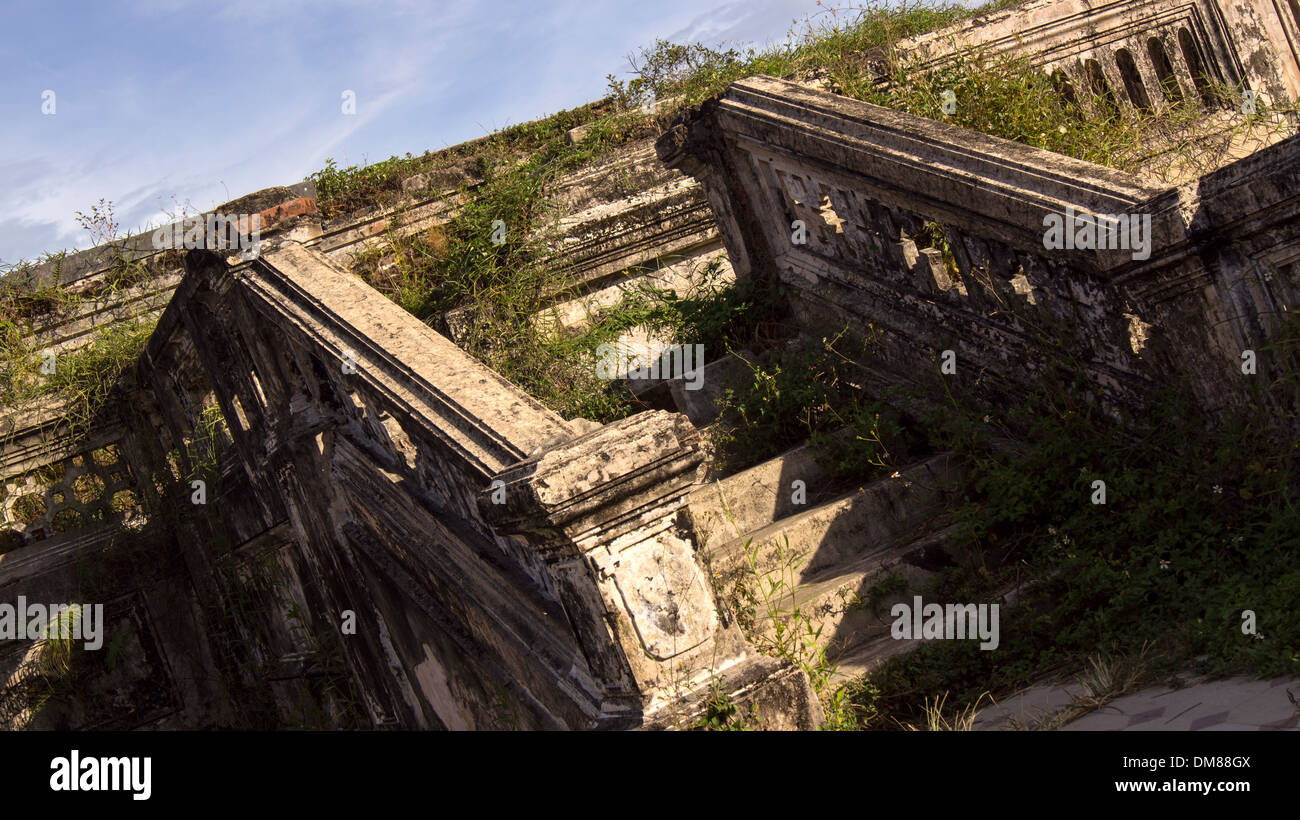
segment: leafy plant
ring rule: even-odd
[[[833,475],[868,479],[893,469],[897,461],[914,453],[920,440],[910,433],[901,412],[866,394],[860,383],[864,377],[863,362],[870,354],[869,345],[849,340],[843,332],[833,338],[803,339],[773,352],[767,363],[751,362],[752,376],[750,381],[724,390],[718,402],[720,418],[710,431],[722,469],[734,471],[761,461],[805,441],[810,441]],[[829,435],[847,426],[854,434],[847,437]]]

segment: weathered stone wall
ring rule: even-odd
[[[1290,315],[1300,297],[1300,142],[1297,135],[1190,183],[1165,191],[1142,205],[1140,210],[1151,213],[1157,230],[1152,259],[1120,266],[1111,271],[1111,286],[1128,301],[1132,314],[1151,326],[1152,362],[1157,371],[1190,374],[1189,382],[1201,406],[1213,409],[1245,402],[1252,388],[1274,381],[1300,364],[1283,360],[1296,354],[1279,346]],[[1254,354],[1255,375],[1243,373],[1245,352]]]
[[[1245,400],[1241,351],[1262,351],[1294,289],[1289,252],[1297,238],[1289,227],[1300,142],[1295,137],[1189,185],[1170,190],[1102,167],[781,81],[762,77],[741,81],[659,142],[664,161],[697,177],[705,187],[739,276],[776,275],[796,294],[808,324],[870,326],[882,341],[879,365],[895,380],[934,371],[942,350],[954,350],[960,363],[988,372],[990,385],[1032,385],[1055,345],[1066,344],[1103,395],[1115,404],[1129,404],[1146,392],[1156,377],[1182,374],[1209,411]],[[1047,250],[1047,218],[1069,209],[1081,214],[1146,214],[1151,219],[1149,260],[1134,249]],[[806,226],[806,241],[798,242],[796,221]],[[945,241],[938,242],[927,224],[938,227]]]
[[[660,141],[665,160],[697,176],[709,194],[738,276],[778,275],[796,297],[806,325],[833,331],[846,325],[863,330],[869,323],[882,342],[878,366],[893,379],[916,379],[935,370],[941,350],[954,350],[961,366],[990,371],[989,382],[1032,380],[1043,359],[1032,354],[1043,333],[1077,322],[1089,324],[1079,355],[1118,400],[1139,389],[1144,376],[1126,356],[1130,344],[1122,304],[1103,290],[1104,262],[1099,254],[1083,251],[1071,258],[1053,257],[1042,248],[1043,216],[1070,204],[1093,213],[1128,212],[1155,193],[1110,170],[778,80],[754,78],[736,84],[688,126]],[[945,242],[935,242],[925,226],[939,225]],[[807,241],[797,236],[802,221]]]

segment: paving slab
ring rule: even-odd
[[[1155,686],[1119,698],[1060,727],[1064,731],[1300,731],[1300,708],[1292,698],[1300,703],[1300,678],[1255,679],[1242,676],[1223,679],[1213,679],[1188,673],[1178,677],[1185,684],[1179,687]],[[1043,725],[1074,704],[1074,696],[1081,691],[1077,684],[1044,682],[1021,691],[981,710],[974,720],[972,729],[979,731],[1034,728]]]
[[[1098,710],[1078,718],[1063,728],[1072,731],[1153,731],[1294,730],[1300,727],[1300,711],[1288,696],[1288,689],[1300,693],[1300,678],[1280,678],[1268,680],[1235,677],[1221,680],[1200,680],[1182,688],[1154,687],[1115,700]]]
[[[1074,695],[1078,688],[1060,684],[1044,684],[1029,688],[980,711],[973,723],[973,730],[1007,729],[1033,726],[1072,704]]]

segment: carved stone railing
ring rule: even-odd
[[[4,477],[0,486],[0,529],[16,537],[0,543],[0,553],[11,547],[39,542],[56,534],[118,522],[140,509],[136,491],[137,483],[121,451],[119,441],[84,450],[74,455],[52,460],[28,472]]]
[[[1278,308],[1290,302],[1287,248],[1295,246],[1294,231],[1285,227],[1296,189],[1282,187],[1296,171],[1300,145],[1294,138],[1208,177],[1183,189],[1165,189],[1107,168],[771,78],[755,77],[737,83],[659,141],[664,161],[699,179],[708,195],[738,276],[776,276],[789,287],[806,326],[870,326],[882,342],[878,364],[893,382],[936,369],[935,361],[945,349],[1002,385],[1032,385],[1051,348],[1067,345],[1108,403],[1131,404],[1148,392],[1154,376],[1180,372],[1190,380],[1207,410],[1242,401],[1245,385],[1239,378],[1243,350],[1260,351],[1277,327]],[[1092,215],[1118,214],[1151,218],[1145,248],[1048,249],[1047,225],[1069,213]],[[1263,248],[1282,264],[1252,272],[1249,286],[1205,253],[1226,244],[1258,260]],[[1243,234],[1233,234],[1226,216],[1236,207]]]
[[[695,431],[683,417],[649,412],[597,430],[567,423],[322,255],[294,243],[272,241],[254,262],[199,251],[190,256],[188,276],[161,323],[155,347],[165,350],[168,334],[187,334],[221,407],[252,492],[285,511],[316,622],[338,625],[344,652],[374,725],[463,728],[618,728],[680,725],[698,715],[713,687],[761,705],[772,726],[812,726],[820,711],[802,670],[752,653],[737,629],[719,613],[689,537],[678,533],[675,522],[702,456]],[[355,635],[340,626],[355,617]]]
[[[1216,0],[1115,0],[1097,3],[1080,0],[1039,0],[985,15],[976,26],[967,21],[900,42],[899,50],[918,59],[922,68],[938,65],[962,48],[977,46],[999,54],[1022,54],[1048,73],[1060,72],[1079,96],[1109,92],[1117,102],[1133,107],[1159,108],[1176,99],[1197,100],[1205,96],[1210,82],[1256,90],[1262,101],[1300,98],[1300,7],[1289,0],[1249,0],[1229,3]]]
[[[1188,184],[1165,191],[1142,206],[1168,234],[1157,233],[1152,258],[1111,270],[1110,286],[1128,300],[1134,314],[1150,327],[1159,352],[1156,365],[1175,373],[1190,374],[1190,383],[1201,406],[1212,409],[1244,403],[1251,388],[1269,384],[1300,371],[1300,354],[1292,335],[1297,327],[1292,313],[1300,302],[1300,136],[1294,136]],[[1282,409],[1277,419],[1289,418],[1295,406]]]
[[[0,640],[0,702],[28,704],[9,726],[54,729],[222,726],[240,725],[232,716],[233,695],[211,639],[221,631],[202,614],[211,580],[192,573],[199,555],[192,527],[183,526],[190,490],[182,508],[175,496],[164,497],[160,488],[180,479],[180,466],[167,458],[175,443],[153,427],[152,399],[126,372],[88,422],[72,426],[46,406],[20,414],[0,457],[4,491],[0,495],[0,600],[102,607],[100,645],[74,656],[78,684],[75,695],[30,700],[22,682],[40,648],[28,640]],[[54,677],[68,672],[39,671],[36,694],[48,695]]]

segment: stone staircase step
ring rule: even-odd
[[[855,646],[834,658],[835,669],[830,679],[831,687],[842,686],[871,672],[883,663],[891,658],[913,651],[925,641],[921,639],[896,640],[887,631]]]
[[[662,364],[660,378],[629,378],[626,382],[628,389],[639,401],[656,409],[665,409],[685,414],[697,428],[705,428],[718,417],[717,401],[726,389],[740,379],[748,378],[748,368],[739,357],[754,358],[747,350],[736,354],[729,354],[709,361],[693,373],[674,376],[670,373],[671,359]],[[642,366],[646,364],[644,357],[633,364]],[[710,356],[710,351],[702,350],[705,357]]]
[[[779,520],[708,550],[712,571],[726,578],[749,573],[766,574],[788,564],[791,585],[801,586],[839,567],[848,567],[905,540],[910,541],[943,510],[958,480],[959,458],[953,453],[942,453],[898,471],[897,477],[885,478],[803,512]]]
[[[706,365],[699,374],[693,374],[688,378],[678,378],[670,381],[669,386],[674,403],[680,412],[686,415],[697,427],[709,425],[718,417],[720,410],[717,403],[727,389],[751,379],[751,368],[743,359],[733,355],[727,355],[713,361]]]
[[[889,614],[893,605],[899,602],[911,603],[912,599],[919,592],[909,591],[884,598],[879,607],[879,626],[852,634],[844,645],[828,647],[827,656],[836,666],[832,679],[833,685],[841,685],[870,672],[889,659],[916,649],[927,640],[918,638],[908,639],[894,639],[891,634],[893,619]],[[1015,590],[1015,586],[1008,586],[990,598],[987,603],[997,603],[1005,609]],[[929,595],[923,596],[926,603],[934,602]]]
[[[866,556],[852,565],[810,581],[792,590],[782,589],[784,580],[769,573],[757,582],[771,589],[770,582],[776,581],[779,594],[773,601],[773,611],[789,625],[796,622],[793,613],[798,610],[797,626],[802,631],[810,629],[818,632],[820,641],[832,657],[852,652],[857,646],[889,632],[892,622],[889,612],[894,603],[911,600],[938,571],[953,562],[946,548],[955,526],[946,524],[912,540]],[[775,620],[761,606],[753,628],[765,635],[775,635]],[[873,586],[893,576],[906,582],[906,587],[882,588],[873,606],[870,599]]]
[[[688,499],[688,508],[693,519],[697,538],[702,546],[722,544],[754,531],[827,500],[843,488],[840,484],[827,479],[826,470],[817,462],[815,449],[805,443],[751,468],[708,483],[693,492]],[[793,481],[802,481],[806,496],[805,503],[796,505]],[[852,436],[852,429],[846,428],[831,435],[838,437]]]
[[[645,288],[673,292],[680,298],[687,298],[706,283],[714,287],[722,287],[734,282],[734,273],[726,259],[724,250],[719,247],[698,251],[684,257],[658,259],[659,268],[645,273],[622,272],[614,277],[612,282],[582,290],[565,300],[544,307],[535,314],[532,320],[537,327],[553,331],[582,329],[589,326],[593,315],[618,304],[630,293]],[[719,266],[719,272],[711,278],[706,272],[711,264]]]

